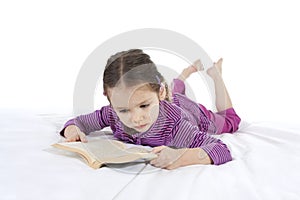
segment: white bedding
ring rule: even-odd
[[[0,154],[1,158],[0,167],[0,177],[1,181],[0,200],[18,199],[27,200],[39,199],[48,200],[61,200],[118,199],[207,199],[211,200],[218,199],[242,200],[270,199],[275,200],[279,199],[288,200],[300,199],[300,168],[300,124],[281,124],[269,122],[242,123],[239,131],[234,135],[226,134],[219,136],[231,149],[234,160],[223,165],[217,166],[204,166],[198,165],[185,167],[170,171],[156,168],[149,165],[141,164],[105,167],[95,170],[87,166],[82,159],[74,155],[59,151],[49,146],[60,139],[57,132],[68,117],[51,114],[47,115],[35,115],[20,111],[2,110],[0,114]]]

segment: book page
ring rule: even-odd
[[[133,161],[141,159],[146,160],[150,160],[156,157],[156,155],[150,152],[146,148],[140,147],[134,145],[128,149],[126,144],[120,141],[99,138],[97,139],[90,140],[86,143],[78,142],[68,142],[60,143],[58,144],[67,147],[66,150],[71,147],[70,151],[74,151],[80,153],[84,152],[85,155],[89,155],[90,159],[88,160],[96,160],[100,163],[124,163]]]
[[[156,156],[155,154],[151,153],[146,149],[141,147],[133,146],[135,147],[127,148],[127,146],[122,142],[113,140],[103,139],[98,139],[87,143],[83,143],[89,153],[92,154],[95,159],[101,162],[106,163],[121,163],[134,161],[139,159],[143,159],[148,160],[155,158]]]

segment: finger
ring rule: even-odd
[[[176,165],[170,165],[168,166],[164,169],[171,170],[178,168]]]
[[[75,142],[77,140],[76,137],[70,137],[65,140],[67,142]]]
[[[156,167],[158,167],[160,162],[161,162],[161,159],[158,155],[158,157],[151,160],[150,163],[152,165]]]
[[[164,158],[166,157],[158,156],[158,158],[151,160],[150,163],[152,165],[159,168],[165,168],[172,164],[173,163],[168,160]]]
[[[86,142],[84,143],[88,142],[85,134],[81,133],[79,133],[79,137],[81,142]]]
[[[155,154],[159,153],[162,149],[166,148],[166,146],[157,146],[159,147],[155,147],[152,149],[152,153],[156,153]]]
[[[154,160],[153,160],[149,163],[155,167],[161,168],[165,168],[167,166],[163,161],[159,161],[156,159]]]
[[[170,170],[175,169],[180,167],[179,163],[177,162],[175,162],[171,164],[164,168]]]
[[[154,160],[153,158],[150,162],[150,164],[155,166],[157,162],[157,161],[156,157]]]
[[[172,166],[172,162],[164,161],[162,161],[158,163],[154,166],[161,168],[166,169],[168,169],[169,166]]]

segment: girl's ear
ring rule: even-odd
[[[164,85],[165,84],[161,84],[159,92],[159,100],[165,100],[166,96],[166,89]]]

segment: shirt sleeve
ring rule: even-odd
[[[76,125],[80,130],[86,134],[88,134],[95,131],[100,130],[106,127],[110,126],[112,117],[112,110],[110,106],[105,106],[98,110],[97,110],[92,113],[78,116],[74,118],[69,120],[65,123],[63,128],[60,132],[60,135],[64,136],[64,131],[67,126],[72,125]]]
[[[191,124],[187,119],[183,118],[175,125],[172,131],[170,143],[169,142],[168,146],[174,146],[182,148],[186,147],[189,148],[194,148],[199,147],[203,149],[209,156],[212,160],[215,165],[219,165],[227,162],[232,160],[230,151],[227,147],[221,140],[217,139],[206,133],[199,130],[197,126]]]

